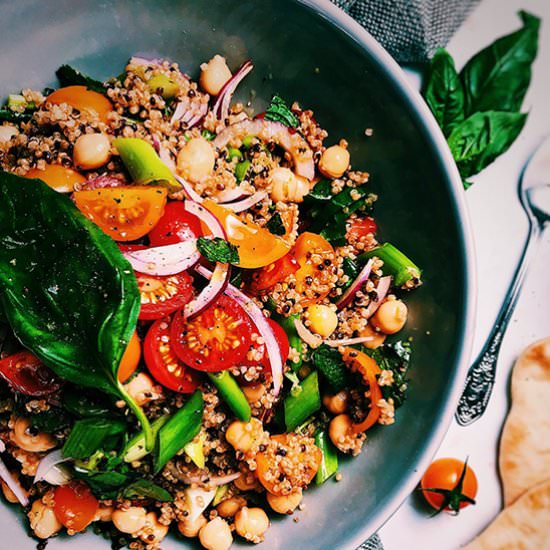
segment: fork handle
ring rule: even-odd
[[[481,417],[485,411],[494,386],[498,356],[504,335],[520,294],[530,260],[533,256],[540,240],[541,228],[538,224],[531,222],[529,233],[518,264],[495,324],[486,342],[479,355],[468,371],[464,389],[459,401],[455,415],[457,422],[464,427],[471,424]]]

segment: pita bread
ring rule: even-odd
[[[509,507],[504,509],[484,532],[461,550],[550,550],[550,479],[525,493]]]
[[[527,490],[542,481],[550,479],[550,337],[528,347],[518,359],[513,370],[511,383],[512,405],[503,430],[500,446],[500,470],[503,486],[505,506],[511,504]]]

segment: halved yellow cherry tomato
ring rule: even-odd
[[[85,86],[76,86],[70,86],[61,88],[51,93],[46,99],[46,103],[57,104],[67,104],[80,111],[92,111],[96,113],[101,121],[107,122],[108,114],[113,111],[113,107],[110,101],[103,95],[97,92],[90,90]]]
[[[135,330],[125,350],[120,362],[117,375],[119,381],[123,383],[128,380],[135,371],[138,366],[141,356],[141,346],[139,338]]]
[[[73,191],[75,184],[86,182],[86,178],[80,173],[73,169],[65,167],[59,164],[47,164],[44,170],[33,168],[26,173],[24,177],[41,179],[43,181],[49,186],[55,190],[62,193],[68,193]]]
[[[117,241],[131,241],[143,237],[156,225],[163,213],[167,198],[167,192],[166,188],[147,186],[129,186],[127,187],[106,188],[74,192],[73,197],[77,207],[86,217],[95,223],[107,234]]]
[[[207,198],[203,203],[204,207],[214,214],[224,227],[228,241],[238,247],[239,261],[238,266],[244,268],[259,268],[274,262],[285,255],[289,251],[290,247],[285,241],[261,227],[249,222],[245,223],[230,210],[225,208]]]

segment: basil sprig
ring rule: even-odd
[[[456,70],[452,57],[443,49],[438,50],[431,61],[424,79],[423,94],[445,136],[464,182],[465,189],[471,185],[468,179],[482,170],[508,149],[520,133],[528,116],[519,112],[531,79],[531,66],[537,54],[540,19],[521,10],[522,28],[497,40],[471,58],[459,74]]]
[[[278,95],[273,95],[271,102],[265,113],[265,119],[268,120],[282,123],[286,126],[295,128],[299,126],[299,119],[288,106],[283,98]]]
[[[213,262],[230,263],[239,264],[239,254],[236,246],[223,239],[218,237],[212,238],[199,237],[197,240],[197,249],[207,260]]]

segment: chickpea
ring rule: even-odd
[[[217,96],[225,84],[233,75],[227,65],[225,58],[218,54],[206,63],[200,64],[201,72],[199,80],[200,85],[209,95]]]
[[[243,497],[238,496],[234,496],[220,502],[216,508],[219,515],[224,518],[234,517],[237,512],[243,507],[246,506],[247,502]]]
[[[50,434],[40,432],[36,433],[29,431],[30,423],[29,419],[20,417],[15,420],[13,430],[10,435],[13,442],[20,448],[29,452],[43,452],[51,449],[56,446],[57,442]]]
[[[13,137],[18,135],[19,133],[18,129],[14,126],[10,125],[2,125],[4,126],[0,126],[0,143],[6,143],[10,141]]]
[[[112,521],[113,511],[113,506],[107,506],[100,504],[96,513],[94,520],[95,521],[107,522]]]
[[[243,474],[233,482],[236,488],[243,492],[255,490],[262,488],[257,478],[253,473],[249,472],[250,473]]]
[[[201,513],[193,522],[191,519],[187,518],[177,523],[178,529],[182,535],[189,538],[193,538],[198,536],[200,531],[207,523],[206,518]]]
[[[253,384],[245,386],[241,388],[246,398],[249,403],[255,403],[259,402],[261,398],[266,392],[266,387],[260,383],[256,383],[258,384]]]
[[[141,406],[161,397],[161,389],[159,386],[155,386],[151,378],[146,373],[139,373],[131,379],[128,383],[124,384],[124,387],[128,394],[135,400],[137,404]]]
[[[115,510],[112,514],[112,522],[119,531],[129,534],[134,534],[141,530],[146,524],[146,510],[142,507],[132,506],[126,509],[121,509]]]
[[[332,334],[338,325],[338,319],[336,313],[329,306],[323,305],[312,305],[307,308],[306,313],[307,317],[310,322],[309,328],[314,332],[325,338],[326,338]]]
[[[185,178],[194,183],[199,182],[212,173],[215,163],[215,151],[209,142],[201,137],[193,138],[184,145],[177,155],[177,170]]]
[[[371,337],[372,339],[363,343],[364,346],[370,349],[375,349],[382,345],[386,338],[386,334],[380,332],[376,330],[369,324],[359,332],[359,337]]]
[[[230,528],[226,521],[218,517],[216,517],[201,528],[199,535],[199,539],[202,546],[208,550],[227,550],[231,547],[233,540]]]
[[[160,523],[155,513],[150,511],[146,516],[146,522],[139,535],[141,540],[149,545],[158,545],[166,536],[168,534],[169,526]]]
[[[401,300],[391,299],[382,303],[371,319],[371,324],[385,334],[394,334],[400,331],[406,323],[408,311],[407,306]]]
[[[42,539],[46,539],[54,535],[61,530],[62,526],[55,514],[53,509],[48,507],[40,500],[35,500],[32,505],[31,509],[28,514],[31,528],[37,537]]]
[[[331,178],[338,178],[342,176],[349,167],[350,159],[350,155],[347,149],[346,149],[340,145],[333,145],[323,152],[319,161],[319,170],[325,175]]]
[[[111,156],[109,138],[104,134],[98,132],[93,134],[84,134],[79,137],[74,145],[73,154],[73,163],[78,167],[87,170],[96,169],[107,163]]]
[[[227,442],[232,445],[235,450],[245,453],[251,450],[255,442],[261,435],[263,431],[262,423],[257,418],[252,418],[249,422],[235,421],[227,428],[226,435]]]
[[[338,415],[344,413],[347,409],[349,402],[349,395],[346,390],[342,390],[333,395],[328,395],[328,394],[323,397],[323,403],[326,408],[333,414]]]
[[[284,496],[277,496],[267,492],[267,500],[271,508],[276,512],[282,514],[291,514],[297,507],[301,503],[303,495],[302,490],[303,489],[299,489],[293,492],[288,495]]]
[[[352,421],[350,416],[346,414],[340,414],[332,419],[329,425],[329,436],[332,442],[338,449],[342,450],[342,443],[351,434]]]
[[[259,508],[252,508],[244,507],[235,515],[235,529],[238,534],[248,540],[256,543],[262,541],[263,537],[269,526],[269,520],[267,515],[263,509]]]
[[[19,501],[9,486],[2,480],[0,482],[3,494],[7,501],[11,503],[18,503]],[[11,477],[13,477],[21,488],[21,490],[24,494],[28,494],[21,486],[19,482],[19,475],[15,472],[11,472]]]
[[[309,191],[309,185],[306,180],[296,176],[290,169],[282,167],[277,167],[271,171],[269,180],[271,184],[271,198],[277,202],[302,202],[304,197]]]

